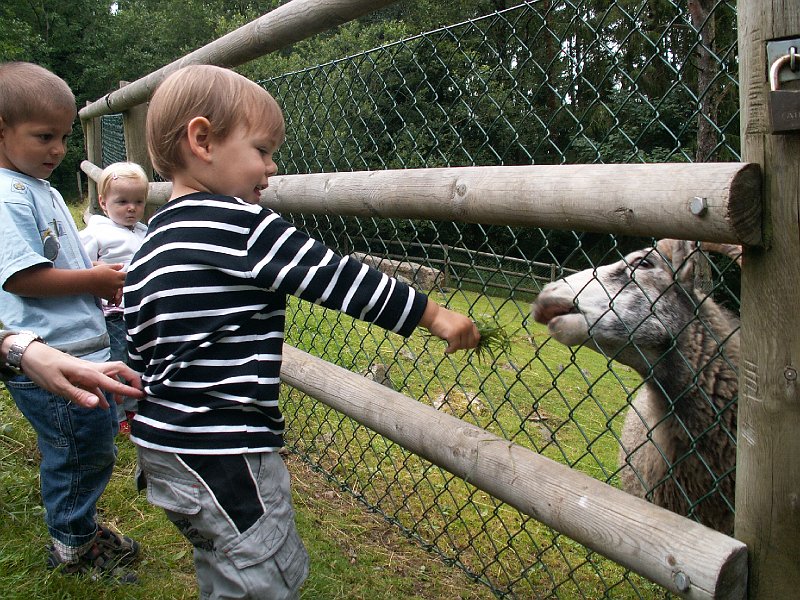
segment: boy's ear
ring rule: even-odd
[[[208,162],[210,159],[210,148],[211,128],[209,120],[204,117],[194,117],[189,122],[187,126],[187,133],[189,149],[192,154],[201,160]]]

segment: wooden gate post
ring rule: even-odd
[[[745,248],[742,275],[742,319],[735,536],[748,545],[750,554],[749,599],[772,600],[797,597],[800,592],[800,361],[800,229],[800,133],[781,136],[769,135],[769,103],[766,42],[776,38],[800,36],[800,2],[780,0],[750,0],[738,3],[742,160],[760,164],[763,170],[765,248]]]
[[[152,166],[147,150],[145,129],[148,103],[142,103],[126,110],[122,113],[125,148],[127,160],[138,163],[146,172],[150,180],[152,180]],[[126,86],[130,82],[121,82],[120,87]]]

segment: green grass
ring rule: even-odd
[[[287,342],[362,374],[376,360],[385,364],[393,388],[434,407],[445,393],[451,402],[439,408],[601,480],[616,485],[618,436],[629,396],[641,382],[629,368],[614,364],[611,371],[607,359],[587,349],[575,351],[549,340],[546,329],[527,318],[528,305],[462,291],[433,298],[473,318],[500,324],[507,336],[499,351],[491,355],[463,352],[444,357],[444,343],[419,330],[407,340],[339,314],[306,304],[291,303]],[[613,587],[613,598],[663,598],[664,591],[506,506],[464,482],[418,458],[324,406],[294,392],[288,392],[283,404],[288,422],[288,439],[307,460],[318,466],[425,545],[472,570],[504,592],[523,597],[549,597],[557,587],[557,598],[597,597]],[[527,575],[515,584],[507,582],[519,574]],[[468,403],[473,396],[479,400],[480,406]]]
[[[98,507],[101,519],[141,542],[144,556],[138,568],[140,584],[120,586],[52,573],[45,566],[48,536],[43,522],[38,480],[38,452],[32,430],[3,389],[0,393],[0,512],[5,516],[0,523],[0,588],[4,599],[70,598],[171,600],[197,597],[191,547],[168,521],[161,510],[149,505],[144,494],[137,493],[134,487],[135,454],[133,445],[125,438],[118,438],[119,456],[114,475]],[[492,598],[487,589],[468,580],[460,571],[450,568],[402,536],[377,516],[371,514],[349,496],[334,488],[297,458],[286,459],[293,477],[293,492],[299,530],[311,557],[311,573],[300,597],[308,600],[341,598],[393,600],[397,598]]]

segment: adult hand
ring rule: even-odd
[[[32,342],[27,348],[22,356],[21,365],[25,374],[39,386],[53,393],[64,397],[76,404],[88,408],[109,408],[103,390],[114,394],[115,402],[120,402],[123,396],[138,398],[143,396],[141,379],[137,373],[121,362],[94,363],[73,357],[39,342]],[[123,379],[127,384],[120,381],[118,377]]]

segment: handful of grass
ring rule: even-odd
[[[483,362],[483,360],[487,355],[495,360],[501,353],[506,352],[511,348],[513,338],[508,333],[505,328],[495,321],[483,320],[476,320],[475,324],[480,334],[480,340],[473,352],[479,362]]]

